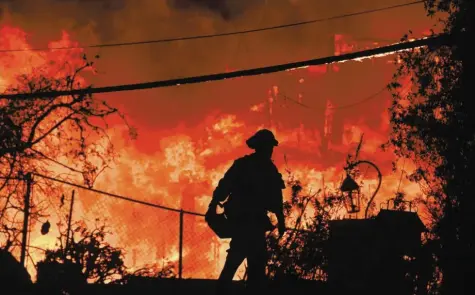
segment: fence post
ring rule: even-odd
[[[178,273],[179,279],[182,279],[183,263],[183,230],[184,216],[184,212],[181,208],[180,212],[179,231],[179,266]]]
[[[66,254],[69,249],[70,241],[70,239],[71,226],[73,210],[75,195],[75,190],[73,190],[72,193],[70,207],[68,219],[67,233],[66,240],[66,245],[65,252]]]
[[[26,192],[24,198],[24,212],[23,210],[24,216],[22,234],[22,240],[20,258],[20,262],[23,267],[25,265],[26,249],[27,245],[28,227],[29,220],[30,206],[30,196],[31,192],[32,178],[30,173],[29,173],[25,175],[26,185]]]

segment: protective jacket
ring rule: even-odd
[[[267,215],[268,210],[278,215],[283,213],[283,199],[282,190],[285,186],[282,176],[278,171],[271,159],[263,158],[254,153],[235,160],[233,164],[220,181],[213,194],[211,206],[220,202],[224,202],[225,214],[231,225],[235,228],[249,229],[249,227],[256,229],[265,231],[270,230],[272,226]]]

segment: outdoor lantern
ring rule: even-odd
[[[343,194],[346,194],[345,199],[345,204],[347,208],[347,212],[350,214],[359,212],[360,210],[360,187],[352,177],[348,174],[347,175],[342,184],[340,188]]]

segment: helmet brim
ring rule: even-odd
[[[247,146],[252,149],[264,148],[269,147],[275,147],[279,145],[279,142],[276,140],[261,140],[257,138],[253,137],[250,137],[246,142]]]

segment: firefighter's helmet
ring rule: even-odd
[[[258,131],[251,137],[246,141],[247,146],[252,149],[257,149],[261,148],[278,146],[278,142],[275,137],[271,130],[266,129],[262,129]]]

